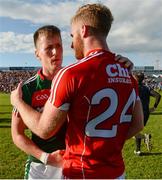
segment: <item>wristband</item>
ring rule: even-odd
[[[44,152],[41,154],[40,161],[46,165],[47,164],[47,160],[48,160],[49,153]]]

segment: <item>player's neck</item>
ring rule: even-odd
[[[86,39],[84,45],[85,45],[84,48],[84,54],[86,57],[86,54],[94,49],[102,49],[108,51],[109,51],[108,45],[107,44],[106,39],[104,40],[92,38],[86,41]]]
[[[42,72],[46,79],[49,80],[53,80],[54,77],[58,71],[59,70],[55,70],[54,73],[52,70],[52,72],[45,70],[42,71]]]

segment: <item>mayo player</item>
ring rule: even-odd
[[[53,78],[58,71],[61,67],[62,61],[62,42],[61,38],[60,31],[57,27],[50,25],[39,28],[34,34],[35,54],[40,61],[42,68],[38,71],[36,75],[27,80],[24,84],[22,88],[23,92],[23,97],[24,101],[35,109],[40,112],[43,110],[43,107],[48,98],[50,94],[51,83]],[[43,139],[33,133],[31,139],[25,135],[25,131],[26,127],[22,120],[23,116],[20,116],[18,112],[15,110],[12,115],[12,137],[14,142],[20,149],[29,154],[28,159],[26,162],[25,171],[25,179],[50,179],[61,178],[62,174],[62,167],[55,167],[47,164],[50,160],[53,161],[53,157],[51,153],[59,149],[65,149],[65,130],[66,132],[65,124],[62,128],[57,134],[46,140]]]

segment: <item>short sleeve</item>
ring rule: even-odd
[[[73,94],[74,90],[74,87],[73,78],[68,70],[64,69],[66,70],[59,71],[59,72],[55,77],[52,83],[51,92],[49,99],[48,99],[52,105],[56,107],[61,110],[67,111],[69,110],[72,99]]]

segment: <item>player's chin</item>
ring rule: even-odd
[[[59,59],[56,59],[54,60],[51,61],[52,66],[54,63],[54,65],[58,65],[61,64],[62,61]]]
[[[58,61],[52,61],[51,64],[51,66],[60,66],[60,62]]]
[[[77,60],[80,60],[84,58],[84,55],[81,53],[75,53],[75,56]]]
[[[54,69],[61,69],[61,63],[51,63],[51,67]]]

